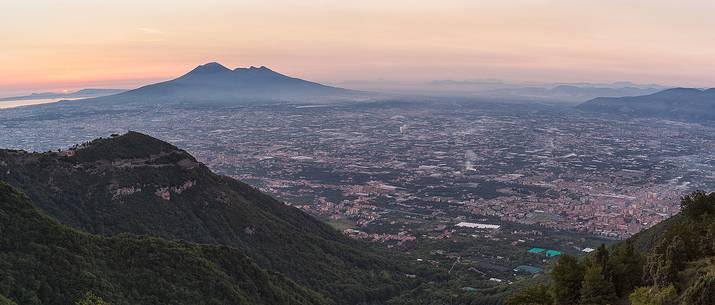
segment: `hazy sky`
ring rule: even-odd
[[[520,81],[591,82],[629,81],[687,86],[715,86],[715,0],[436,0],[432,1],[370,0],[353,1],[341,0],[210,0],[192,1],[170,0],[0,0],[0,95],[45,90],[74,89],[84,87],[132,87],[152,81],[172,78],[204,62],[219,61],[229,66],[266,65],[280,72],[312,80],[333,83],[349,80],[371,80],[382,79],[412,81],[443,79],[474,79],[495,78]]]

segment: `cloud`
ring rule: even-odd
[[[145,34],[156,35],[163,34],[164,32],[158,29],[154,28],[140,28],[137,30],[139,30],[145,33]]]

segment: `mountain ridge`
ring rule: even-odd
[[[354,98],[365,93],[357,91],[329,86],[288,76],[274,71],[264,66],[256,67],[230,69],[216,62],[211,62],[196,67],[190,71],[172,80],[151,84],[114,95],[77,101],[83,103],[115,104],[170,104],[174,103],[207,104],[240,104],[260,102],[272,102],[326,100],[341,100]]]
[[[588,112],[592,112],[635,116],[640,117],[649,117],[671,119],[690,121],[710,121],[715,120],[715,88],[706,89],[688,88],[671,88],[647,95],[627,97],[603,97],[592,99],[577,106],[576,108]]]
[[[289,206],[237,180],[215,174],[186,152],[168,143],[137,132],[91,141],[62,152],[34,153],[10,150],[0,150],[0,179],[24,191],[40,210],[68,226],[94,234],[112,236],[123,233],[146,234],[168,239],[183,240],[203,244],[219,244],[237,248],[263,268],[280,272],[299,284],[310,288],[340,304],[354,304],[356,299],[379,303],[402,290],[415,284],[415,280],[405,279],[404,272],[394,261],[339,232],[299,210]]]

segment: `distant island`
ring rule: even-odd
[[[121,89],[83,89],[78,91],[70,92],[51,92],[33,93],[29,95],[21,96],[8,97],[0,98],[0,102],[7,101],[29,100],[50,99],[57,99],[80,98],[88,98],[104,96],[121,93],[127,90]]]

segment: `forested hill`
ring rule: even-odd
[[[55,304],[60,305],[73,304],[89,296],[95,301],[90,304],[99,304],[99,299],[115,305],[156,304],[306,304],[330,304],[327,300],[315,292],[296,284],[278,273],[263,270],[238,250],[223,246],[198,245],[185,242],[174,242],[152,237],[145,237],[122,234],[111,237],[104,237],[81,232],[68,228],[41,214],[24,195],[5,183],[0,181],[0,304],[47,305]]]
[[[218,244],[237,248],[263,268],[280,272],[296,282],[320,293],[338,304],[380,303],[415,285],[416,279],[408,279],[395,262],[362,244],[346,237],[332,228],[295,208],[286,205],[237,180],[215,174],[187,153],[167,143],[137,132],[130,132],[123,135],[93,141],[63,152],[29,153],[22,151],[0,150],[0,179],[23,191],[40,210],[65,225],[91,233],[112,236],[122,233],[143,234],[204,244]]]
[[[539,304],[544,305],[570,305],[574,304],[589,305],[616,305],[621,304],[644,305],[715,305],[715,194],[698,191],[684,197],[681,202],[681,212],[676,216],[652,228],[638,234],[611,249],[602,246],[592,255],[580,261],[570,256],[562,256],[549,274],[549,284],[534,286],[507,299],[505,305]]]

